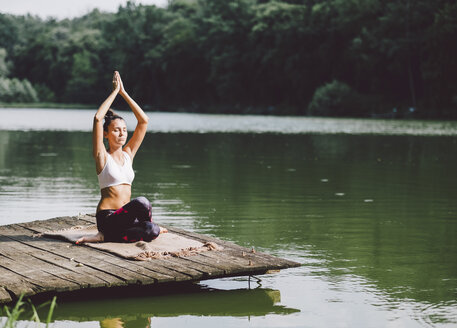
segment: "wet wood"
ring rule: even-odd
[[[167,227],[171,232],[202,242],[213,242],[223,247],[222,251],[210,251],[191,256],[156,259],[148,261],[134,261],[124,259],[112,254],[85,246],[77,246],[65,241],[42,237],[36,238],[37,234],[47,231],[65,229],[75,225],[84,225],[96,223],[93,215],[81,215],[76,217],[63,217],[46,220],[4,226],[0,226],[0,303],[8,303],[17,299],[20,295],[31,296],[44,293],[51,295],[88,288],[106,288],[122,286],[152,285],[156,284],[219,278],[233,276],[243,276],[266,273],[270,270],[276,270],[299,266],[300,264],[263,253],[257,252],[226,241],[172,227]]]

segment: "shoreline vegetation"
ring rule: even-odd
[[[165,107],[154,107],[146,105],[142,108],[147,112],[205,114],[232,114],[239,115],[282,116],[299,116],[293,113],[293,109],[289,108],[276,111],[274,106],[264,107],[259,106],[255,107],[251,106],[244,108],[237,106],[231,108],[228,106],[213,106],[209,108],[203,109],[196,107],[181,107],[177,106]],[[21,103],[17,102],[11,103],[0,102],[0,109],[59,109],[64,110],[71,109],[73,110],[84,109],[96,110],[100,104],[55,103],[57,102],[27,102]],[[442,120],[447,118],[433,117],[423,117],[414,112],[407,109],[399,110],[395,110],[383,113],[377,113],[373,112],[362,117],[358,115],[333,116],[331,115],[307,115],[307,117],[356,118],[381,119],[416,119],[430,121]],[[126,111],[129,109],[121,107],[113,107],[117,111]],[[457,120],[457,117],[450,117],[449,120],[453,121]]]
[[[44,323],[46,328],[49,327],[56,304],[56,298],[55,296],[50,300],[36,307],[33,304],[28,298],[25,302],[22,294],[15,304],[6,305],[1,309],[0,307],[0,322],[1,328],[13,328],[17,326],[17,322],[21,320],[26,320],[37,323]],[[49,309],[47,312],[45,321],[42,321],[39,316],[38,311],[42,308],[48,306],[49,304]]]
[[[35,107],[46,107],[45,103],[85,104],[99,104],[107,90],[114,70],[118,70],[133,91],[132,96],[147,110],[211,113],[349,117],[363,117],[441,119],[457,119],[457,42],[457,4],[444,0],[408,0],[392,3],[379,0],[170,0],[165,8],[128,1],[113,14],[95,10],[79,17],[59,20],[52,18],[44,19],[30,15],[20,16],[0,13],[0,102],[8,103],[44,103]],[[121,106],[116,100],[114,107]]]

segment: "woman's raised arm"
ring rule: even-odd
[[[147,126],[149,118],[148,117],[141,108],[128,94],[125,90],[120,76],[119,75],[119,80],[120,88],[119,93],[124,99],[132,110],[137,120],[137,125],[132,136],[124,148],[124,149],[130,156],[133,159],[143,140],[147,130]]]
[[[106,114],[114,100],[119,92],[120,88],[119,78],[117,76],[119,75],[117,71],[113,75],[113,90],[107,98],[101,105],[96,113],[94,117],[93,124],[93,156],[96,162],[96,166],[97,174],[101,172],[106,162],[107,153],[103,141],[103,120]]]

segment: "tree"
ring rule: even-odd
[[[250,44],[249,55],[251,68],[253,72],[250,82],[251,86],[248,90],[252,93],[254,102],[273,105],[284,104],[306,104],[311,94],[309,90],[313,87],[311,74],[310,55],[313,44],[308,26],[309,20],[307,6],[291,4],[276,1],[272,1],[255,6],[255,14],[250,34]]]
[[[9,66],[6,59],[7,55],[7,53],[6,49],[2,48],[0,48],[0,77],[4,77],[9,75]]]
[[[14,78],[8,78],[9,72],[9,67],[11,64],[6,62],[7,52],[4,48],[0,48],[0,101],[9,102],[34,102],[38,101],[37,93],[31,84],[27,79],[21,80]]]
[[[266,107],[279,114],[305,114],[316,90],[331,81],[343,81],[366,105],[364,110],[348,106],[339,115],[366,115],[375,102],[384,113],[395,107],[399,108],[418,107],[422,117],[456,117],[457,87],[454,81],[457,71],[457,50],[455,40],[457,36],[457,5],[447,0],[402,0],[396,1],[360,0],[170,0],[167,8],[137,4],[130,0],[113,14],[95,10],[81,17],[58,21],[54,19],[42,20],[37,17],[0,14],[0,50],[0,72],[3,95],[10,95],[13,83],[17,91],[22,87],[9,79],[28,80],[38,89],[42,99],[70,102],[98,103],[109,88],[112,71],[119,70],[132,95],[147,108],[154,106],[169,110],[237,112],[266,112]]]
[[[424,82],[427,86],[425,93],[429,108],[433,108],[434,112],[430,114],[437,117],[445,115],[457,118],[457,86],[455,82],[455,78],[457,74],[457,45],[455,41],[457,36],[457,3],[450,3],[444,2],[443,6],[437,11],[434,17],[433,25],[427,30],[423,56],[424,60],[422,66]]]
[[[248,36],[251,29],[251,23],[253,15],[252,1],[246,0],[225,1],[223,0],[198,0],[199,9],[197,20],[200,39],[201,52],[205,54],[205,58],[209,65],[208,80],[214,95],[212,101],[219,104],[230,105],[231,108],[238,103],[246,101],[249,97],[250,86],[246,78],[250,73],[250,66],[247,57],[250,48]]]
[[[308,114],[314,116],[364,116],[363,110],[360,97],[351,87],[344,83],[336,80],[335,80],[316,89],[312,99],[308,107]]]
[[[100,55],[102,51],[104,42],[100,30],[94,29],[83,29],[72,33],[66,52],[71,58],[70,78],[67,82],[64,95],[64,99],[71,102],[74,98],[83,103],[94,103],[98,101],[100,97],[97,93],[103,91],[99,89],[103,81],[99,78],[101,65],[100,60]]]

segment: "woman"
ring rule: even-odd
[[[96,219],[98,231],[97,235],[81,237],[76,243],[109,241],[116,242],[132,242],[141,240],[148,241],[157,238],[160,233],[167,232],[156,224],[152,223],[151,204],[144,196],[131,200],[131,185],[135,175],[131,164],[145,136],[148,122],[148,117],[133,99],[125,91],[119,72],[115,71],[113,78],[113,91],[102,104],[95,115],[93,125],[93,152],[101,193],[101,199],[97,207]],[[127,129],[125,121],[119,116],[115,114],[109,108],[118,94],[122,96],[132,110],[138,122],[132,137],[127,143]],[[109,149],[105,148],[103,141],[104,137],[108,140]]]

